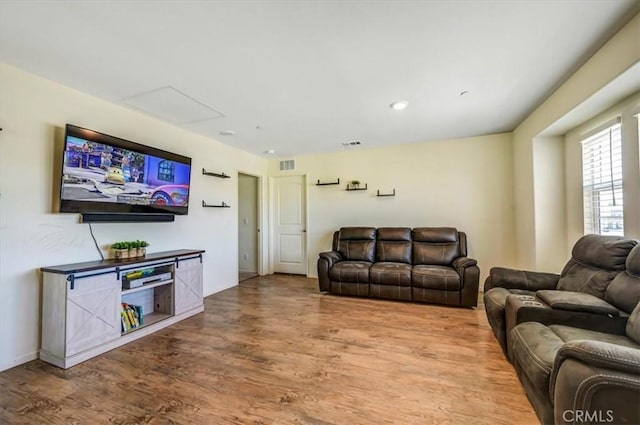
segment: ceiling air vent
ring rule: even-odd
[[[355,140],[353,141],[348,141],[342,142],[342,145],[346,147],[349,147],[361,145],[361,141]]]
[[[280,169],[281,171],[290,170],[294,170],[295,168],[295,161],[293,160],[282,160],[284,161],[280,161]]]

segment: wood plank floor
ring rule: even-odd
[[[204,313],[64,371],[37,360],[0,373],[0,424],[341,424],[491,424],[538,423],[511,365],[505,360],[489,329],[482,307],[475,310],[318,294],[316,279],[279,275],[250,279],[238,286],[206,298]]]

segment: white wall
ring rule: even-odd
[[[564,146],[562,137],[537,137],[534,143],[534,182],[535,204],[536,266],[538,270],[542,271],[559,273],[569,257],[566,244],[566,221],[565,204],[566,200],[564,178]]]
[[[639,133],[637,118],[633,116],[640,111],[640,94],[636,93],[615,106],[589,120],[567,133],[564,139],[566,198],[567,245],[571,247],[580,236],[584,235],[584,218],[582,176],[582,148],[579,142],[582,135],[616,117],[622,117],[623,188],[624,226],[625,236],[633,237],[640,239],[640,169],[638,131]]]
[[[487,275],[489,268],[497,265],[512,266],[514,261],[514,230],[511,137],[509,133],[462,139],[440,141],[299,157],[295,158],[297,170],[280,172],[278,160],[269,161],[269,175],[308,174],[309,248],[308,267],[310,276],[317,276],[317,253],[331,249],[332,233],[343,226],[405,226],[409,227],[430,226],[453,226],[468,234],[469,256],[478,259],[482,280]],[[346,181],[357,180],[368,185],[368,191],[345,192]],[[341,181],[341,186],[315,186],[316,181],[335,181],[338,177]],[[384,194],[396,188],[396,197],[375,197],[377,189]]]
[[[87,224],[78,224],[78,214],[51,214],[54,167],[60,167],[54,160],[54,134],[68,122],[192,157],[191,203],[188,216],[178,216],[174,223],[117,224],[94,224],[95,235],[103,250],[112,242],[125,239],[145,239],[151,243],[150,252],[187,248],[205,249],[204,274],[204,290],[207,295],[237,284],[238,259],[237,254],[237,178],[219,179],[201,175],[200,170],[204,168],[237,176],[238,169],[258,175],[266,175],[267,161],[258,157],[184,130],[131,110],[87,95],[5,65],[0,65],[0,110],[1,114],[0,155],[0,370],[36,358],[40,335],[40,281],[38,271],[40,267],[100,259],[92,241]],[[201,208],[201,200],[216,204],[223,200],[234,207],[227,209]]]
[[[548,244],[556,242],[547,240],[538,240],[536,227],[544,223],[544,217],[540,216],[536,219],[536,212],[541,210],[534,205],[541,200],[536,198],[535,185],[536,180],[534,162],[534,140],[539,134],[573,110],[630,68],[640,61],[640,15],[636,15],[632,19],[532,113],[513,131],[514,149],[514,164],[516,219],[517,265],[521,268],[540,268],[541,264],[537,258],[537,253],[553,248]],[[565,239],[566,232],[562,232],[556,240]]]

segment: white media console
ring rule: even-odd
[[[42,340],[40,359],[65,369],[194,315],[204,311],[203,296],[202,250],[177,250],[150,254],[142,258],[97,261],[41,268],[43,275]],[[125,331],[122,303],[136,306],[143,314],[137,327]],[[129,276],[136,277],[141,274],[145,277],[142,285],[127,289]]]

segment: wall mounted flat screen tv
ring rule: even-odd
[[[188,213],[191,158],[136,143],[87,129],[67,124],[64,145],[60,198],[60,212],[138,213],[155,213],[184,215]]]

